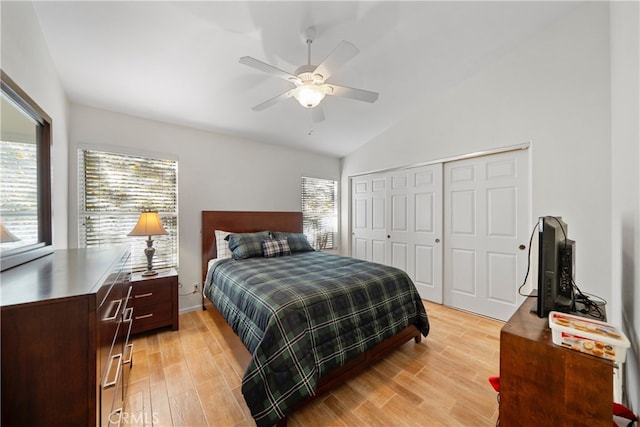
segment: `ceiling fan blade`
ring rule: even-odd
[[[354,99],[361,101],[372,103],[378,99],[379,93],[366,90],[342,86],[331,84],[326,84],[325,87],[331,88],[326,91],[328,95],[346,97]]]
[[[276,76],[291,82],[293,83],[300,82],[300,79],[296,76],[292,74],[271,65],[248,56],[244,56],[239,59],[240,63],[254,68],[259,70]]]
[[[331,75],[335,71],[359,53],[359,51],[357,47],[351,43],[343,40],[322,62],[316,69],[314,73],[322,76],[323,81],[326,81]]]
[[[325,119],[324,111],[321,104],[311,109],[312,119],[312,121],[316,123],[324,121]]]
[[[294,93],[293,89],[279,95],[269,99],[253,107],[252,106],[252,110],[257,111],[261,111],[281,101],[288,99],[292,97]]]

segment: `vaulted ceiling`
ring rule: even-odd
[[[578,3],[574,2],[474,1],[349,2],[183,1],[111,1],[44,1],[34,3],[44,36],[66,92],[72,102],[132,115],[265,142],[286,145],[342,157],[421,107],[428,100],[440,95],[522,40],[541,30]],[[355,44],[361,52],[331,75],[330,81],[336,84],[379,92],[380,98],[373,104],[329,96],[322,103],[326,120],[318,123],[312,121],[310,110],[303,108],[292,98],[260,112],[253,111],[252,107],[293,87],[291,83],[238,63],[239,57],[250,56],[290,72],[307,62],[307,49],[302,36],[308,26],[315,26],[316,34],[311,50],[311,63],[318,65],[343,39]]]

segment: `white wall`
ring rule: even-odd
[[[625,364],[625,378],[627,395],[623,397],[627,405],[633,408],[636,413],[640,412],[640,302],[640,111],[639,103],[640,95],[640,4],[636,2],[612,2],[610,7],[611,49],[611,66],[612,168],[612,278],[613,287],[612,305],[621,309],[612,313],[612,321],[621,326],[633,345]]]
[[[0,65],[5,73],[27,93],[52,119],[52,149],[51,153],[52,173],[52,202],[53,244],[56,249],[67,248],[67,196],[68,192],[67,179],[67,152],[68,142],[67,131],[68,103],[50,56],[31,2],[2,2],[0,7],[1,21],[1,50]]]
[[[256,142],[138,118],[79,105],[72,104],[70,110],[69,179],[70,183],[69,234],[69,246],[78,246],[77,212],[77,148],[86,144],[95,148],[114,149],[120,152],[178,159],[179,211],[179,247],[180,281],[184,287],[183,293],[191,292],[194,283],[200,283],[200,264],[201,246],[200,227],[202,210],[270,210],[297,211],[301,209],[300,193],[301,177],[308,176],[339,180],[340,163],[337,158]],[[192,295],[180,298],[180,310],[184,311],[200,307],[200,296]]]
[[[609,29],[607,3],[588,3],[577,7],[568,15],[488,65],[439,99],[430,100],[422,109],[343,159],[342,180],[342,206],[348,206],[348,177],[362,172],[436,160],[484,150],[530,142],[532,163],[532,218],[544,215],[561,215],[569,225],[569,234],[577,243],[577,281],[580,288],[611,300],[610,192],[611,186],[610,146]],[[348,209],[342,211],[344,248],[348,247]]]

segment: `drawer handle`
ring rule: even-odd
[[[134,297],[135,299],[140,298],[149,297],[153,295],[153,292],[149,292],[149,293],[134,295]]]
[[[127,345],[125,349],[125,355],[126,355],[128,351],[128,359],[124,360],[122,363],[123,365],[131,363],[132,359],[133,349],[133,343],[131,343]]]
[[[152,317],[153,315],[153,313],[148,314],[135,317],[135,320],[138,320]]]
[[[120,426],[122,421],[122,414],[123,410],[122,408],[118,408],[110,413],[108,419],[108,424],[109,426],[114,425]]]
[[[113,381],[106,382],[102,385],[104,389],[111,387],[115,385],[120,375],[120,371],[122,363],[121,364],[122,358],[122,352],[111,357],[111,361],[108,368],[105,376],[105,380],[109,379],[111,369],[114,363],[113,363],[115,359],[119,359],[116,365],[116,373],[114,377]]]
[[[117,309],[114,311],[113,316],[110,316],[103,319],[106,321],[110,321],[115,320],[120,313],[120,311],[122,303],[122,299],[118,299],[120,300],[117,300]],[[112,303],[113,304],[115,301],[112,302]]]
[[[133,316],[133,307],[132,307],[125,309],[123,321],[126,323],[131,321]]]
[[[130,299],[132,291],[132,286],[130,285],[128,289],[127,294],[125,301],[127,302],[127,304],[125,304],[125,308],[126,306],[127,305],[128,305],[128,302]]]

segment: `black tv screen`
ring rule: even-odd
[[[539,238],[537,313],[539,317],[546,317],[550,311],[558,311],[569,312],[575,310],[575,301],[573,287],[573,276],[575,253],[575,242],[568,238],[568,227],[561,217],[547,216],[539,218],[538,228]]]

